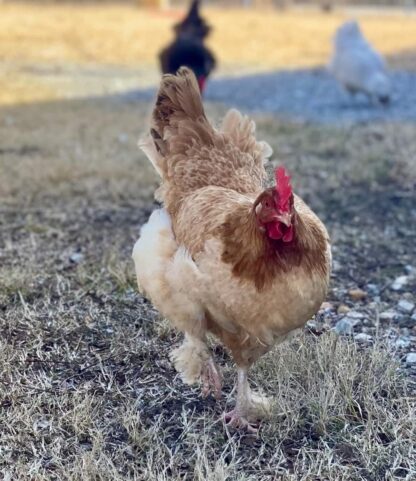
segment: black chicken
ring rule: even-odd
[[[175,25],[174,30],[176,34],[175,40],[168,46],[162,50],[159,56],[162,72],[167,73],[175,74],[181,66],[187,66],[194,72],[197,78],[201,92],[204,90],[206,80],[210,73],[215,68],[216,62],[215,58],[211,52],[204,44],[204,40],[210,32],[211,28],[200,15],[199,10],[199,0],[193,0],[189,12],[183,21]]]

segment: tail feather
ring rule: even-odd
[[[151,134],[157,144],[164,140],[167,129],[177,129],[179,121],[188,120],[194,121],[201,120],[207,122],[202,103],[199,87],[195,76],[189,68],[181,67],[176,75],[170,74],[163,76],[153,113],[153,125],[151,130]]]
[[[168,170],[167,157],[177,154],[183,154],[188,151],[190,146],[196,143],[200,145],[211,145],[214,133],[213,129],[206,118],[197,81],[192,71],[183,66],[176,75],[167,74],[163,76],[152,115],[150,134],[140,141],[139,145],[151,162],[161,177],[165,178]]]
[[[170,214],[174,216],[184,198],[191,192],[203,187],[212,186],[225,188],[246,194],[256,192],[263,187],[265,175],[264,164],[272,152],[268,144],[255,140],[255,123],[235,110],[226,115],[221,129],[217,130],[209,123],[205,115],[198,84],[192,71],[183,66],[176,75],[167,75],[163,76],[153,112],[151,122],[150,134],[139,144],[162,178],[162,187],[158,191],[158,199],[163,201]]]

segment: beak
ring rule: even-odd
[[[280,214],[277,216],[277,220],[282,223],[286,226],[288,227],[291,226],[291,214],[289,213],[282,213],[284,214]]]

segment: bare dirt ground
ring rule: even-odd
[[[0,112],[0,469],[4,480],[109,480],[312,481],[331,480],[412,481],[416,476],[415,366],[408,355],[416,350],[415,311],[415,184],[416,126],[412,123],[391,123],[333,127],[284,121],[257,114],[258,135],[274,147],[273,166],[283,162],[292,173],[296,189],[325,221],[334,243],[334,269],[328,301],[303,335],[267,355],[251,372],[252,383],[274,399],[271,418],[263,423],[258,438],[227,430],[220,419],[221,413],[233,400],[234,369],[227,353],[213,341],[213,350],[225,374],[225,394],[221,402],[201,399],[199,389],[182,385],[167,356],[181,338],[136,291],[130,254],[141,225],[154,207],[152,195],[157,179],[135,143],[145,127],[149,104],[109,95],[94,99],[57,98],[55,89],[50,100],[32,102],[37,90],[24,80],[21,103],[8,96]],[[207,104],[209,115],[217,120],[226,112],[222,105]],[[13,92],[9,78],[5,91]],[[23,13],[22,25],[29,21]],[[22,39],[28,31],[21,27]],[[51,50],[58,48],[51,39]]]

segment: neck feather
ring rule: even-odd
[[[325,254],[326,240],[322,231],[318,228],[310,227],[295,210],[293,218],[294,236],[292,241],[286,243],[281,240],[273,240],[259,228],[254,210],[243,205],[231,213],[221,228],[221,235],[224,246],[222,260],[232,265],[233,274],[241,279],[253,281],[259,291],[270,284],[279,272],[286,272],[295,266],[304,265],[306,269],[311,270],[317,266],[325,270]]]

